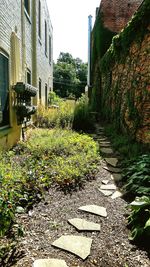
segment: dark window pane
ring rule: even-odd
[[[49,36],[49,63],[51,63],[51,48],[52,50],[51,43],[51,36]]]
[[[48,102],[48,95],[47,97],[48,92],[47,88],[47,84],[45,84],[45,106],[47,106]]]
[[[45,52],[47,55],[47,24],[45,20]]]
[[[41,100],[41,79],[39,79],[39,100]]]
[[[24,0],[24,5],[26,10],[29,15],[30,15],[30,0]]]
[[[40,39],[41,37],[41,1],[39,1],[39,5],[38,16],[38,32]]]
[[[3,126],[10,124],[9,123],[9,94],[8,92],[9,86],[8,67],[8,58],[6,57],[2,54],[0,54],[0,127]]]
[[[31,72],[29,71],[27,71],[27,83],[30,84],[31,84]]]

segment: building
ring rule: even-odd
[[[52,90],[53,84],[53,31],[46,0],[0,0],[0,148],[13,146],[20,138],[21,131],[23,122],[28,120],[33,112],[34,114],[34,109],[33,104],[35,107],[39,103],[47,105],[49,91]]]

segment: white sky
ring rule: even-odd
[[[87,62],[88,48],[88,16],[91,15],[93,16],[93,23],[94,25],[96,7],[100,6],[100,0],[47,0],[50,15],[53,28],[53,53],[54,61],[56,62],[60,52],[69,52],[74,58],[78,57],[84,61],[82,62]]]

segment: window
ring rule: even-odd
[[[47,22],[45,20],[45,53],[47,56]]]
[[[48,96],[47,93],[48,95],[47,85],[46,83],[45,86],[45,105],[47,108],[48,100]]]
[[[51,52],[52,48],[51,41],[51,36],[49,36],[49,62],[51,65],[52,55],[52,50]]]
[[[31,84],[31,72],[28,68],[27,73],[27,79],[26,79],[28,84]]]
[[[41,105],[41,79],[39,79],[39,101]]]
[[[25,9],[29,16],[30,16],[30,0],[24,0],[24,3]]]
[[[38,34],[41,40],[41,1],[39,0],[39,4],[38,15]]]
[[[9,90],[9,82],[8,59],[4,54],[0,53],[0,127],[5,126],[9,124]]]

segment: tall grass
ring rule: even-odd
[[[74,115],[75,101],[67,100],[69,101],[60,101],[58,107],[54,107],[52,106],[46,109],[45,108],[44,106],[40,105],[38,106],[37,117],[37,126],[43,128],[52,128],[56,127],[71,129],[72,127],[73,119]]]

